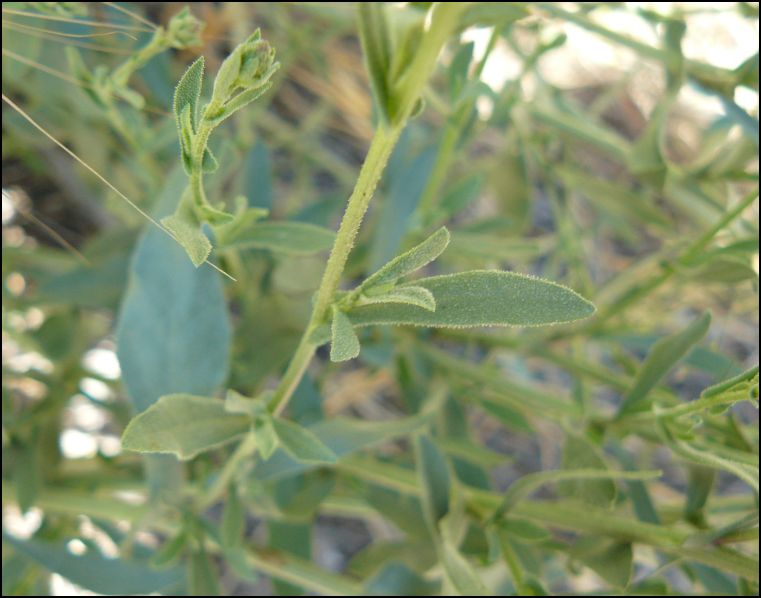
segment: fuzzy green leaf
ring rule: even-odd
[[[413,305],[429,311],[435,311],[436,307],[435,299],[430,291],[422,287],[414,286],[406,286],[392,289],[380,295],[362,295],[357,303],[360,305],[381,304],[388,303]]]
[[[450,239],[449,231],[443,226],[420,244],[393,259],[364,281],[359,288],[366,292],[373,288],[395,283],[399,279],[421,268],[437,258],[446,248]]]
[[[204,152],[202,162],[202,166],[203,172],[208,173],[212,173],[216,171],[219,167],[218,161],[210,149],[207,147]]]
[[[354,358],[358,356],[360,351],[360,344],[351,322],[346,315],[334,306],[331,328],[331,348],[330,357],[331,361],[336,362],[346,361]]]
[[[189,105],[189,111],[191,123],[194,131],[197,123],[197,107],[201,92],[204,68],[204,57],[201,56],[188,68],[176,87],[173,102],[174,113],[177,120],[178,128],[182,129],[181,115],[184,108]]]
[[[122,445],[124,449],[140,452],[155,453],[173,453],[181,459],[190,459],[199,453],[220,446],[230,441],[249,430],[251,423],[250,418],[242,415],[231,414],[225,410],[224,402],[210,398],[184,394],[166,395],[131,421],[123,434]]]
[[[266,249],[277,252],[292,255],[309,255],[330,249],[335,238],[335,233],[326,228],[307,223],[282,221],[280,222],[256,222],[244,223],[232,230],[225,231],[219,240],[222,249],[233,248],[238,249],[249,248]]]
[[[185,250],[193,264],[197,267],[204,263],[210,254],[212,247],[211,243],[201,229],[201,223],[196,215],[190,193],[186,191],[174,214],[162,219],[161,223],[172,235],[175,239]]]
[[[637,374],[632,387],[625,396],[619,411],[619,415],[629,412],[643,401],[651,391],[677,362],[681,360],[705,335],[710,327],[711,315],[707,312],[693,321],[685,330],[678,333],[662,339],[655,343],[644,361]]]
[[[276,417],[272,422],[273,427],[282,447],[294,458],[300,461],[310,463],[333,463],[337,460],[335,453],[321,442],[312,432],[294,423]]]
[[[364,326],[378,324],[442,327],[505,326],[536,326],[554,324],[582,319],[593,314],[595,309],[591,303],[570,289],[554,283],[514,273],[495,271],[473,271],[464,273],[419,279],[414,282],[414,287],[423,287],[432,293],[437,306],[434,312],[413,305],[397,304],[368,305],[354,308],[347,313],[355,326]]]

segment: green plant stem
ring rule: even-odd
[[[256,450],[256,441],[254,435],[249,432],[239,444],[234,452],[226,461],[219,475],[208,489],[201,496],[198,502],[201,509],[208,507],[218,500],[226,491],[241,462],[253,455]]]
[[[355,241],[359,228],[372,196],[384,170],[390,155],[403,129],[402,125],[389,128],[379,126],[372,141],[355,186],[350,197],[317,293],[311,317],[297,349],[269,404],[270,411],[277,415],[282,412],[302,377],[316,349],[309,339],[312,330],[323,323],[328,313],[348,258]]]
[[[192,161],[190,183],[195,205],[205,205],[209,203],[206,197],[205,190],[203,184],[203,158],[205,153],[209,138],[214,127],[211,123],[204,118],[201,118],[198,125],[198,129],[194,135],[192,153],[191,159]]]

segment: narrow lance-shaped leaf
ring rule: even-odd
[[[704,337],[709,328],[711,320],[710,313],[706,312],[696,319],[684,331],[662,339],[655,343],[645,359],[636,376],[631,390],[626,394],[619,410],[619,415],[629,412],[644,400],[649,392],[654,388],[672,367],[688,353],[690,349]]]
[[[106,558],[93,550],[81,555],[76,555],[69,551],[64,544],[57,544],[36,540],[23,541],[3,533],[3,544],[9,544],[17,551],[46,569],[62,576],[80,586],[101,594],[114,595],[135,595],[152,594],[177,583],[182,579],[182,569],[174,568],[158,571],[153,569],[146,563],[133,562],[122,559]]]
[[[194,130],[197,122],[197,106],[201,91],[204,68],[204,57],[200,56],[187,70],[176,86],[173,101],[173,108],[175,116],[177,120],[178,128],[182,129],[181,115],[185,107],[189,105],[189,111],[191,123]]]
[[[449,495],[450,480],[449,471],[446,459],[429,437],[424,435],[418,435],[415,444],[415,452],[417,467],[423,493],[423,507],[432,529],[437,529],[438,523],[449,511],[450,493]]]
[[[446,248],[450,239],[449,231],[443,226],[420,244],[393,259],[364,281],[357,290],[366,292],[373,288],[395,283],[399,279],[419,269],[437,258]]]
[[[529,495],[539,487],[547,483],[560,482],[567,480],[604,480],[608,479],[641,480],[657,478],[663,474],[660,470],[636,471],[619,471],[596,469],[580,469],[576,470],[558,470],[533,473],[524,476],[509,486],[503,497],[503,501],[488,520],[496,522],[506,513],[510,511],[516,504]]]
[[[331,328],[331,348],[330,357],[331,361],[336,362],[346,361],[357,357],[360,351],[360,344],[351,322],[344,313],[334,306]]]
[[[391,68],[391,57],[390,40],[384,7],[378,3],[372,2],[360,2],[358,6],[359,34],[372,89],[382,121],[389,122],[390,118],[390,104],[388,76]]]
[[[469,562],[464,558],[454,546],[447,541],[442,544],[441,553],[441,559],[447,579],[457,593],[457,595],[468,596],[472,596],[491,595],[491,594]]]
[[[254,222],[259,214],[254,208],[250,213],[245,213],[238,217],[244,219],[239,223],[234,221],[221,230],[218,240],[222,249],[232,248],[239,249],[250,248],[265,249],[291,255],[309,255],[330,249],[335,238],[335,233],[329,229],[308,223],[296,222]]]
[[[220,534],[222,545],[226,548],[234,548],[239,546],[242,542],[245,523],[245,511],[238,495],[237,487],[232,483],[228,489],[228,494],[223,513]]]
[[[151,453],[172,453],[183,459],[189,459],[201,452],[217,447],[234,439],[248,430],[252,421],[248,416],[232,414],[225,410],[224,402],[215,399],[184,394],[163,396],[159,401],[134,418],[127,427],[122,438],[123,449]]]
[[[336,454],[321,442],[312,432],[294,423],[278,418],[272,419],[272,424],[282,447],[294,458],[302,462],[331,463],[336,461]]]
[[[364,295],[359,298],[358,305],[364,305],[390,303],[405,304],[416,306],[429,311],[435,311],[436,305],[433,295],[429,290],[418,286],[406,286],[392,289],[384,293],[377,295]]]

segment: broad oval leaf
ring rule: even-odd
[[[364,326],[378,324],[440,327],[507,326],[537,326],[563,323],[585,318],[593,314],[595,309],[591,303],[570,289],[555,283],[510,272],[490,271],[472,271],[458,274],[438,276],[416,280],[414,286],[423,287],[433,294],[437,309],[432,312],[423,308],[406,304],[387,304],[360,306],[347,313],[355,326]]]
[[[173,453],[181,459],[190,459],[199,453],[221,445],[248,431],[251,425],[251,419],[243,415],[232,414],[226,411],[223,401],[209,398],[184,394],[163,396],[159,401],[137,416],[129,423],[122,437],[122,447],[127,450],[150,453]]]
[[[163,231],[151,227],[139,242],[132,259],[130,278],[119,316],[116,332],[118,357],[125,386],[137,412],[143,411],[164,395],[179,393],[210,395],[225,381],[229,364],[230,328],[220,274],[207,266],[196,269],[190,262],[182,248]],[[176,169],[169,180],[158,210],[160,216],[172,211],[187,184],[182,169]]]
[[[272,423],[281,445],[291,456],[299,461],[310,463],[334,463],[337,459],[336,454],[329,448],[312,432],[294,423],[281,419],[274,418]]]

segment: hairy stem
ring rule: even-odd
[[[353,191],[350,197],[316,296],[314,307],[308,324],[297,349],[284,375],[275,391],[269,406],[270,411],[277,415],[282,412],[302,377],[317,347],[309,341],[309,336],[314,328],[323,323],[328,313],[333,299],[365,213],[392,151],[397,142],[404,125],[391,128],[379,127],[376,131]]]

